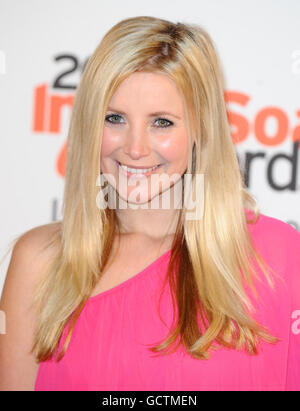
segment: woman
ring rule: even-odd
[[[300,234],[288,224],[259,213],[254,200],[246,190],[239,167],[227,120],[222,72],[212,41],[207,33],[197,25],[170,22],[162,19],[142,16],[120,21],[106,34],[88,62],[76,94],[68,138],[67,165],[62,221],[33,229],[21,237],[14,250],[2,298],[2,309],[7,312],[9,328],[1,349],[4,361],[1,371],[3,389],[68,390],[287,390],[300,388],[299,339],[295,317],[300,306],[299,277]],[[158,184],[153,177],[166,177]],[[201,209],[193,214],[192,204]],[[170,200],[168,208],[163,206],[164,200]]]

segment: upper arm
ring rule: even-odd
[[[33,341],[35,326],[35,314],[32,306],[33,298],[33,294],[37,285],[50,261],[51,255],[51,250],[42,251],[43,247],[49,239],[49,235],[58,227],[55,223],[34,228],[22,235],[13,248],[11,258],[7,272],[0,303],[0,310],[4,313],[5,323],[5,334],[0,334],[0,390],[34,390],[34,386],[39,365],[31,352]]]

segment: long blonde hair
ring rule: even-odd
[[[104,120],[108,103],[122,81],[135,71],[151,71],[168,75],[177,85],[183,97],[191,150],[187,172],[193,175],[191,187],[193,193],[196,189],[196,181],[194,177],[197,173],[205,175],[204,197],[205,201],[203,216],[200,220],[187,220],[184,205],[180,213],[166,278],[169,282],[172,293],[173,308],[178,310],[178,319],[169,337],[158,346],[150,348],[153,352],[167,351],[178,338],[190,355],[199,359],[209,358],[208,350],[215,341],[224,346],[235,349],[246,348],[249,354],[257,354],[258,337],[273,344],[278,340],[251,317],[252,305],[243,285],[247,284],[257,298],[253,277],[258,278],[254,263],[258,263],[269,283],[273,287],[270,269],[253,246],[246,223],[255,223],[259,213],[256,203],[246,188],[238,162],[228,123],[224,95],[224,80],[218,57],[213,42],[205,30],[195,24],[173,23],[167,20],[146,16],[140,16],[122,20],[108,31],[90,58],[81,78],[75,97],[67,142],[67,163],[61,225],[48,247],[56,245],[56,253],[36,292],[34,302],[37,314],[37,325],[33,350],[38,361],[45,361],[54,353],[66,323],[72,321],[64,346],[57,359],[62,358],[69,343],[76,320],[97,283],[109,258],[111,247],[117,232],[118,223],[114,209],[96,207],[96,198],[100,190],[96,183],[100,170],[100,153]],[[245,212],[246,207],[254,212],[254,220],[248,220]],[[201,320],[202,330],[198,320],[199,315]]]

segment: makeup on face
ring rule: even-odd
[[[106,174],[110,173],[118,184],[119,176],[136,181],[148,179],[154,174],[166,173],[168,177],[174,174],[182,175],[186,171],[188,160],[188,137],[184,119],[184,110],[182,98],[174,82],[165,75],[154,73],[146,73],[140,72],[132,74],[122,82],[109,102],[105,117],[105,121],[102,139],[101,154],[101,171]],[[168,188],[162,183],[162,187],[150,192],[146,188],[142,195],[142,201],[149,201],[151,196],[155,196]],[[135,188],[126,183],[126,179],[122,179],[122,184],[127,184],[126,191],[121,187],[118,191],[118,195],[127,196]]]

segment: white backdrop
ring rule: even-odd
[[[221,58],[227,82],[226,93],[231,117],[233,137],[242,141],[236,143],[238,155],[243,165],[248,157],[249,169],[249,190],[254,194],[263,213],[291,223],[300,231],[300,164],[299,151],[293,142],[300,139],[300,0],[294,0],[153,0],[149,1],[133,0],[108,2],[100,0],[0,0],[0,132],[1,202],[0,259],[4,254],[9,242],[23,231],[59,219],[64,185],[64,149],[75,88],[78,83],[83,65],[103,36],[115,23],[125,18],[140,15],[156,16],[174,21],[188,22],[200,24],[211,34]],[[11,253],[0,267],[0,294],[2,289]]]

